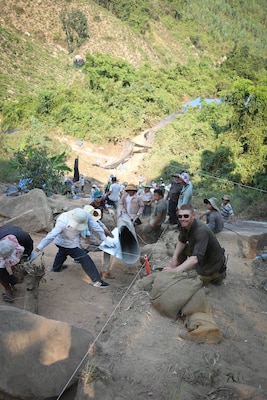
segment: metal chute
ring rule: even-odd
[[[105,252],[110,254],[120,259],[127,264],[133,264],[140,259],[140,249],[135,230],[134,226],[128,214],[125,213],[117,218],[117,227],[112,232],[115,238],[107,238],[107,240],[114,244],[115,247],[109,247],[104,244],[104,242],[98,247]]]

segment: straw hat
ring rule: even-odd
[[[130,185],[129,183],[125,189],[126,193],[128,191],[136,191],[137,193],[137,189],[136,185],[130,183]]]
[[[85,210],[81,209],[82,208],[77,208],[73,210],[72,210],[67,213],[68,214],[68,218],[69,226],[76,230],[81,231],[85,230],[87,227],[88,216]]]
[[[206,199],[208,198],[204,199],[204,203],[207,204],[209,203],[215,210],[219,211],[219,206],[218,208],[217,201],[218,201],[217,198],[213,197],[208,199]]]
[[[93,217],[95,221],[97,221],[101,219],[101,210],[99,209],[97,209],[90,205],[86,205],[85,207],[84,205],[84,210],[89,213]]]

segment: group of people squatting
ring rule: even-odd
[[[51,268],[52,272],[60,272],[67,268],[65,262],[68,256],[81,266],[90,279],[90,285],[96,288],[106,288],[110,284],[105,280],[113,278],[110,272],[110,254],[103,252],[103,259],[102,266],[98,269],[89,254],[91,246],[98,247],[101,243],[108,247],[114,246],[113,242],[106,239],[113,236],[113,232],[102,222],[103,214],[113,208],[116,212],[128,214],[137,232],[143,233],[150,243],[156,243],[162,232],[162,224],[178,225],[178,241],[171,262],[162,269],[167,273],[171,271],[182,272],[194,268],[202,281],[220,285],[226,276],[226,260],[224,250],[220,245],[215,235],[222,230],[224,221],[234,221],[234,215],[228,194],[223,196],[220,209],[215,198],[203,199],[208,209],[197,218],[192,202],[193,187],[188,172],[173,174],[173,182],[167,186],[162,183],[158,185],[148,182],[141,185],[129,184],[120,185],[115,176],[112,177],[109,185],[103,194],[98,188],[94,191],[91,203],[81,208],[77,208],[60,214],[56,220],[54,228],[35,246],[30,235],[19,227],[8,224],[0,227],[0,282],[6,291],[2,295],[2,300],[8,302],[14,302],[14,286],[21,282],[14,273],[14,268],[23,258],[29,262],[33,262],[52,241],[57,246],[58,250]],[[206,217],[206,223],[201,221],[202,217]]]

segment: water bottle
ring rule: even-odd
[[[261,253],[263,254],[259,254],[259,255],[255,257],[255,260],[267,261],[267,253]]]

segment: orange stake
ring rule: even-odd
[[[145,255],[144,258],[146,271],[148,276],[150,273],[151,275],[151,270],[148,259],[147,255]]]

